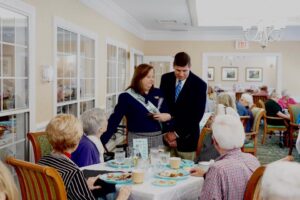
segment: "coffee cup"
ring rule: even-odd
[[[214,160],[209,160],[211,161],[202,161],[198,163],[198,167],[204,170],[205,172],[208,171],[209,167],[214,163]]]
[[[137,169],[133,171],[132,174],[132,181],[137,184],[139,184],[143,183],[144,179],[144,170]]]
[[[170,165],[170,167],[173,169],[178,169],[180,167],[181,159],[180,157],[172,157],[169,159]]]

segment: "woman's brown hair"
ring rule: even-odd
[[[144,94],[144,93],[141,81],[142,81],[143,78],[147,76],[147,75],[151,69],[154,70],[153,66],[152,66],[148,64],[141,64],[135,68],[134,74],[132,79],[131,82],[130,86],[127,88],[131,88],[136,92],[140,94]],[[153,86],[152,87],[153,89]]]

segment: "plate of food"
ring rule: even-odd
[[[182,169],[175,170],[171,170],[167,169],[168,170],[164,170],[156,174],[157,179],[158,178],[172,180],[180,180],[187,179],[189,175],[189,172],[186,171]]]
[[[111,160],[106,162],[109,167],[118,168],[129,168],[133,167],[133,163],[132,160],[128,159],[125,159],[124,162],[120,163],[115,161],[116,160]]]
[[[176,185],[176,181],[174,180],[167,180],[161,179],[157,179],[151,183],[156,186],[161,186],[163,187],[168,186],[172,186]]]
[[[116,184],[122,184],[131,183],[132,181],[132,174],[130,173],[125,173],[117,172],[115,173],[109,173],[100,175],[99,178],[105,181],[106,182]]]

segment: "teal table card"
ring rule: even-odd
[[[148,159],[148,139],[144,138],[140,139],[133,139],[133,148],[141,154],[142,159]]]

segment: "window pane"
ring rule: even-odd
[[[1,9],[2,23],[2,39],[4,42],[13,43],[14,43],[15,39],[15,26],[14,13],[6,10],[3,10]],[[3,16],[2,14],[3,11]]]
[[[80,104],[80,114],[81,114],[87,110],[89,110],[95,107],[95,103],[93,99],[92,101],[88,101],[82,102]]]
[[[3,45],[3,76],[9,77],[13,77],[15,74],[15,63],[14,65],[15,57],[15,50],[14,46],[8,45]]]
[[[3,110],[5,110],[14,109],[15,107],[15,84],[14,79],[4,79],[3,82]]]
[[[58,106],[57,110],[57,114],[62,114],[60,113],[69,114],[74,114],[72,115],[77,116],[77,103],[73,103],[75,104],[70,104],[62,106]]]
[[[66,30],[64,32],[64,53],[69,54],[71,53],[71,32]]]
[[[77,76],[77,66],[76,57],[75,55],[71,55],[66,57],[66,64],[64,69],[66,77],[76,78]]]
[[[0,117],[0,126],[4,127],[5,130],[2,132],[1,133],[2,135],[0,137],[0,147],[13,142],[15,135],[15,131],[13,127],[14,127],[15,121],[13,117],[14,116],[3,116],[5,117]]]
[[[75,33],[71,33],[71,52],[74,56],[75,55],[77,54],[77,34]]]
[[[81,67],[80,65],[81,72],[80,77],[83,78],[94,78],[95,76],[95,69],[94,60],[88,59],[84,59],[84,57],[82,57],[81,60]]]
[[[64,60],[64,56],[57,56],[57,77],[59,78],[63,78],[63,72]]]
[[[57,28],[57,52],[62,53],[64,52],[64,30],[60,28]]]
[[[107,78],[107,93],[112,93],[116,92],[116,78]]]
[[[26,46],[28,42],[28,24],[27,17],[26,17],[22,15],[17,15],[16,18],[16,43],[22,45]]]
[[[28,77],[28,59],[27,48],[20,47],[16,47],[16,77]]]
[[[118,85],[119,83],[118,88],[118,92],[124,91],[126,87],[125,79],[125,75],[123,76],[121,76],[118,81]]]
[[[108,116],[110,116],[110,115],[113,111],[116,104],[116,95],[110,95],[112,96],[108,96],[106,99],[106,111]]]
[[[77,98],[77,79],[71,79],[71,100],[76,100]]]
[[[82,81],[81,79],[81,86],[80,84],[81,92],[81,98],[91,98],[95,96],[94,93],[94,81],[93,79],[89,79],[87,80],[83,79]]]
[[[28,95],[29,97],[28,90],[28,79],[17,79],[16,82],[16,89],[15,87],[16,93],[15,104],[16,104],[15,108],[18,109],[22,109],[27,108],[29,107],[28,102]]]
[[[94,40],[91,39],[83,36],[81,36],[80,45],[80,55],[86,57],[90,58],[94,58],[95,57],[94,48],[95,48],[94,45]]]

